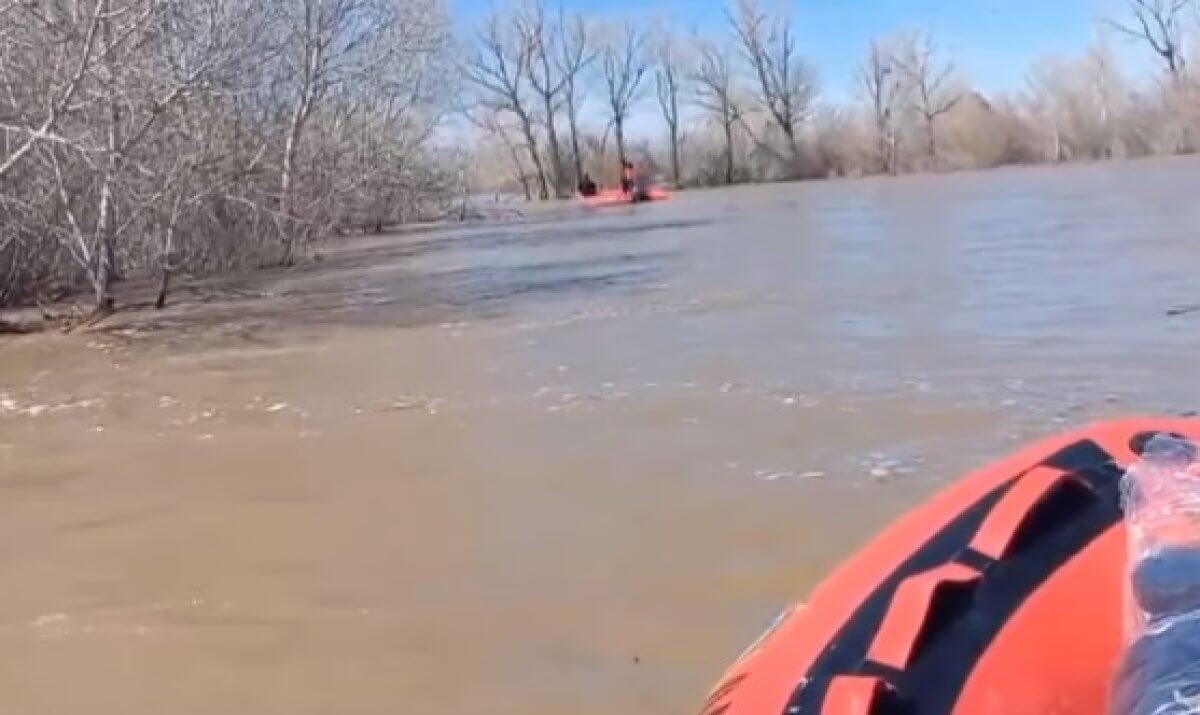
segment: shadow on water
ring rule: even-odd
[[[582,244],[610,242],[617,239],[630,238],[654,232],[684,230],[712,225],[716,221],[705,219],[664,221],[630,224],[621,222],[596,226],[564,225],[531,229],[527,227],[508,227],[498,230],[484,230],[479,232],[453,235],[423,235],[417,238],[399,238],[380,245],[344,250],[333,244],[331,252],[324,255],[323,261],[307,270],[325,270],[324,266],[350,268],[371,266],[383,261],[419,258],[450,251],[466,252],[508,249],[523,250],[547,247],[568,248]]]
[[[679,251],[657,250],[532,262],[503,266],[486,265],[423,271],[409,266],[393,247],[388,253],[394,260],[384,260],[379,250],[369,260],[359,254],[300,271],[275,272],[268,278],[256,274],[241,280],[197,284],[180,288],[167,311],[134,310],[102,329],[113,334],[128,330],[193,332],[236,327],[241,335],[300,325],[342,324],[408,327],[442,323],[498,319],[512,312],[519,303],[543,302],[561,298],[642,291],[662,281]]]

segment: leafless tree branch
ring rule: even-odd
[[[786,140],[793,162],[798,163],[800,155],[797,133],[800,125],[810,117],[817,95],[816,72],[798,53],[790,17],[783,15],[772,17],[762,10],[757,0],[737,0],[736,10],[726,12],[734,37],[743,58],[755,76],[759,104],[764,108]]]
[[[631,22],[626,22],[603,49],[601,56],[602,71],[607,91],[607,97],[617,145],[618,157],[623,166],[627,161],[625,126],[631,108],[640,98],[641,84],[649,66],[646,50],[647,36]]]
[[[1122,33],[1145,43],[1163,63],[1169,75],[1176,80],[1181,78],[1185,70],[1186,62],[1183,44],[1184,40],[1183,21],[1186,11],[1193,7],[1195,0],[1127,0],[1131,17],[1123,21],[1109,19],[1106,24]]]

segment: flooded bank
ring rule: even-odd
[[[197,285],[164,314],[133,313],[106,331],[0,341],[0,569],[0,685],[12,710],[25,712],[320,713],[671,713],[695,710],[721,669],[783,608],[885,522],[963,469],[987,461],[1036,436],[1111,414],[1191,411],[1200,401],[1189,377],[1200,317],[1167,311],[1200,301],[1195,258],[1197,161],[1153,162],[682,193],[668,202],[513,225],[476,226],[356,242],[328,251],[319,266]]]

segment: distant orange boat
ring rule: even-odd
[[[1128,554],[1120,497],[1120,477],[1154,435],[1168,432],[1200,444],[1200,419],[1138,418],[1104,423],[1043,441],[963,477],[906,515],[844,563],[812,593],[807,605],[794,607],[732,665],[703,706],[702,715],[1092,715],[1108,712],[1113,677],[1121,659],[1125,610],[1123,582]]]
[[[589,207],[602,207],[633,204],[649,201],[659,201],[669,199],[672,193],[662,186],[652,186],[641,195],[634,193],[626,193],[616,189],[603,190],[591,196],[580,196],[582,202]]]

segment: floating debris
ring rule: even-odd
[[[48,414],[78,409],[87,409],[102,405],[104,400],[98,398],[84,399],[71,402],[64,402],[56,405],[46,404],[34,404],[23,406],[15,399],[1,392],[4,396],[0,400],[0,413],[13,413],[36,418]]]
[[[924,460],[921,456],[897,457],[889,457],[877,452],[869,454],[869,458],[860,463],[865,469],[867,475],[877,481],[886,481],[894,477],[916,474],[918,465],[922,464]]]
[[[777,481],[783,479],[794,479],[803,478],[800,474],[792,470],[781,470],[759,469],[754,472],[755,477],[767,481]]]
[[[40,615],[29,623],[30,627],[38,628],[61,623],[66,622],[69,618],[68,614],[60,612]]]

